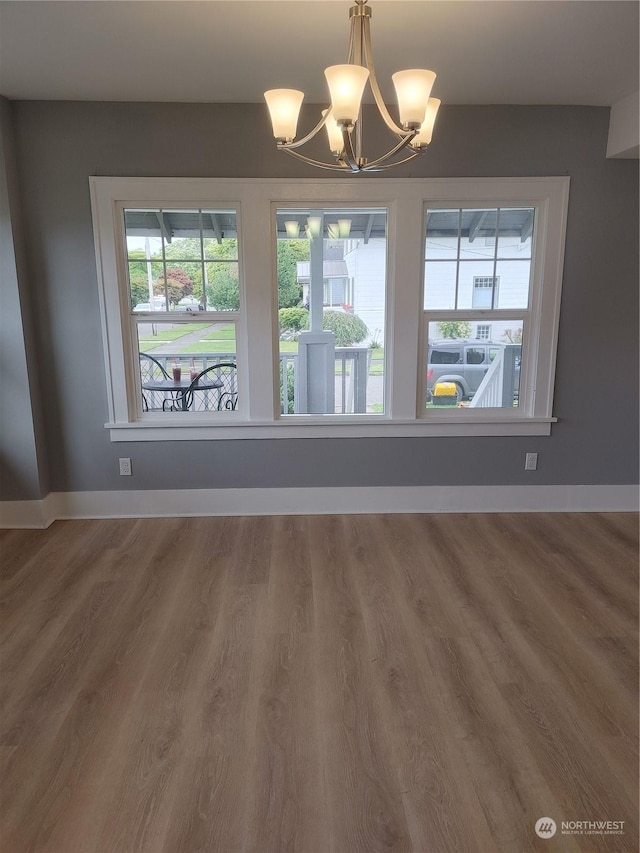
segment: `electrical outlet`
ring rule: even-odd
[[[132,472],[131,459],[129,458],[119,458],[119,472],[121,476],[131,476]]]
[[[526,453],[525,462],[525,470],[530,471],[535,471],[537,468],[538,454],[530,452],[531,453]]]

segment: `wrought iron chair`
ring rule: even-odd
[[[139,352],[140,366],[140,372],[141,386],[153,380],[170,379],[171,377],[158,359],[147,353]],[[144,412],[153,411],[164,411],[166,403],[168,399],[172,401],[175,396],[172,392],[146,391],[141,388],[143,407]],[[163,396],[160,405],[156,405],[156,397]]]
[[[205,368],[194,378],[189,387],[185,392],[187,399],[187,409],[197,411],[207,410],[214,408],[220,411],[230,411],[236,409],[238,400],[237,383],[237,365],[233,362],[219,362]],[[198,388],[199,381],[204,377],[211,378],[212,373],[215,381],[221,384],[214,389]],[[217,395],[217,400],[214,406],[209,405],[210,395]],[[203,395],[202,406],[197,406],[199,398],[195,395]]]

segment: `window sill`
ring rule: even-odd
[[[214,425],[209,422],[173,425],[145,422],[120,424],[106,423],[111,442],[149,441],[191,441],[265,439],[405,437],[512,436],[549,435],[556,418],[523,418],[501,419],[477,418],[473,420],[445,419],[441,417],[432,421],[423,420],[393,421],[380,418],[375,420],[321,421],[280,420],[276,422],[237,422],[226,425]]]

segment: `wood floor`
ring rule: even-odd
[[[0,845],[1,853],[235,853],[419,851],[423,853],[637,850],[638,518],[631,514],[409,515],[118,520],[57,522],[46,531],[2,531],[1,670],[2,674]],[[562,821],[624,821],[623,835],[563,834]],[[538,838],[533,827],[540,817],[551,817],[558,826],[554,838]]]

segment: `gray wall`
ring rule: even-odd
[[[0,97],[0,500],[21,500],[38,499],[48,492],[47,469],[44,447],[35,341],[31,322],[30,295],[24,255],[25,239],[22,227],[20,196],[17,178],[11,103]]]
[[[549,438],[417,438],[184,442],[112,444],[104,427],[107,411],[88,181],[88,175],[162,176],[323,176],[275,150],[263,105],[221,105],[18,102],[14,106],[19,172],[37,339],[52,491],[82,490],[305,486],[472,484],[617,484],[637,482],[638,386],[638,162],[605,159],[609,109],[580,107],[443,107],[430,153],[393,173],[397,177],[571,175],[571,190],[554,414],[560,419]],[[118,456],[132,456],[135,476],[123,480],[118,475]],[[523,472],[524,451],[539,451],[539,470],[532,474]],[[305,127],[315,120],[309,113],[300,123]],[[345,176],[345,183],[368,178]]]

